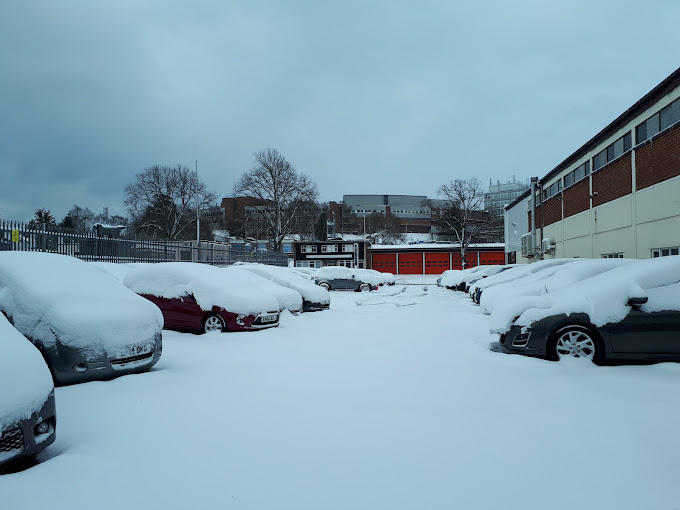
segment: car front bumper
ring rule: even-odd
[[[538,332],[525,328],[519,326],[513,325],[508,332],[500,335],[499,342],[503,347],[510,351],[531,356],[546,357],[546,342]]]
[[[54,392],[53,390],[46,401],[40,409],[36,411],[27,419],[22,420],[0,431],[0,466],[6,463],[21,457],[33,455],[38,453],[54,442],[56,435],[56,416]],[[48,427],[46,432],[40,433],[36,430],[41,423],[47,423]]]
[[[56,348],[46,349],[46,357],[54,378],[55,384],[60,385],[67,385],[100,380],[109,380],[124,375],[147,371],[159,361],[162,354],[162,334],[159,330],[153,340],[153,350],[142,352],[137,351],[138,345],[131,346],[131,351],[123,356],[115,357],[103,355],[94,359],[84,354],[81,350],[59,344]]]

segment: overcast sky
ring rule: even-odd
[[[235,180],[253,165],[253,152],[269,147],[277,148],[296,168],[318,182],[321,200],[341,200],[343,194],[418,194],[436,197],[437,187],[451,179],[477,177],[485,183],[542,176],[680,66],[677,38],[680,3],[676,0],[617,1],[576,0],[549,2],[544,0],[428,1],[299,1],[43,0],[3,0],[0,11],[0,218],[28,220],[39,206],[50,209],[59,221],[74,204],[122,215],[124,186],[149,165],[181,163],[193,169],[197,159],[200,178],[221,197],[230,196]]]

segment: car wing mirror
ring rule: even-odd
[[[648,302],[648,297],[633,297],[629,299],[627,303],[628,306],[639,306],[644,304]]]

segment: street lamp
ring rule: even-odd
[[[198,250],[200,246],[200,210],[199,212],[200,205],[199,188],[198,175],[197,164],[197,160],[195,161],[196,181],[196,190],[197,194],[196,201],[196,212],[197,216],[196,220],[197,236],[197,262],[198,260]]]

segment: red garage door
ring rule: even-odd
[[[467,251],[465,259],[466,261],[466,269],[472,268],[477,266],[477,252],[473,252]],[[461,258],[460,253],[452,253],[452,264],[451,269],[462,269]]]
[[[417,253],[399,253],[399,274],[423,274],[422,259],[423,261],[423,254],[421,251]]]
[[[505,252],[480,252],[480,263],[484,265],[505,265]]]
[[[449,264],[450,253],[425,253],[425,274],[440,274],[444,271],[450,269]]]
[[[396,254],[389,254],[375,253],[375,251],[372,255],[372,269],[382,272],[396,274]]]

